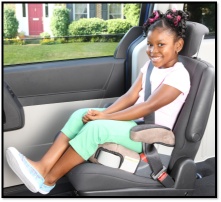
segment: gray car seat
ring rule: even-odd
[[[76,193],[81,196],[178,196],[193,195],[194,187],[196,176],[196,166],[193,160],[197,152],[207,124],[214,92],[214,69],[211,64],[196,57],[191,57],[198,52],[203,36],[208,33],[208,28],[201,24],[193,22],[187,22],[187,29],[185,43],[183,48],[179,55],[179,61],[183,63],[190,75],[191,83],[191,88],[185,103],[182,108],[173,129],[176,139],[174,148],[171,155],[167,173],[172,177],[175,182],[173,188],[166,188],[160,183],[150,178],[136,175],[114,168],[88,162],[83,163],[70,170],[66,175],[70,181]],[[125,36],[120,43],[127,39]]]

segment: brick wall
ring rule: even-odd
[[[101,3],[97,3],[96,6],[96,17],[102,19],[102,14],[101,10],[102,8],[102,4]]]

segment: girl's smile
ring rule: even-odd
[[[159,62],[159,60],[163,57],[158,57],[152,56],[151,58],[152,62]]]
[[[183,39],[178,39],[180,40],[175,41],[175,37],[172,33],[167,30],[164,30],[160,28],[148,32],[147,41],[147,49],[146,51],[150,59],[153,63],[154,66],[160,68],[165,68],[172,67],[177,61],[178,63],[178,53],[182,48],[183,43]]]

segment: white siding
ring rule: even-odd
[[[21,31],[25,32],[25,35],[29,35],[29,30],[28,15],[28,8],[27,4],[25,4],[26,10],[26,17],[23,17],[22,6],[21,2],[20,4],[15,3],[17,4],[15,4],[16,8],[16,18],[17,18],[19,22],[19,26],[18,30],[19,32]]]
[[[43,28],[44,32],[46,32],[50,34],[52,36],[53,36],[50,30],[50,22],[51,16],[52,18],[54,4],[48,4],[48,17],[45,17],[45,4],[43,4]]]

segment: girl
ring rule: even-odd
[[[142,143],[132,141],[129,136],[131,127],[138,125],[133,120],[140,118],[141,120],[145,116],[155,111],[155,124],[163,125],[172,129],[177,116],[189,92],[190,86],[190,82],[189,75],[182,63],[178,61],[178,54],[183,47],[186,27],[187,14],[182,11],[178,11],[174,10],[168,10],[164,15],[159,11],[154,11],[152,15],[146,22],[143,27],[147,35],[147,47],[146,52],[154,66],[150,79],[152,84],[152,95],[144,102],[145,82],[146,74],[149,62],[144,65],[137,79],[127,93],[122,96],[113,104],[107,108],[81,109],[74,112],[69,119],[52,145],[40,161],[35,162],[23,156],[15,148],[11,147],[6,150],[6,156],[8,163],[12,169],[32,192],[39,192],[43,194],[47,194],[54,188],[56,181],[64,175],[75,166],[89,159],[97,149],[98,145],[107,142],[112,142],[116,143],[140,153],[142,152]]]

